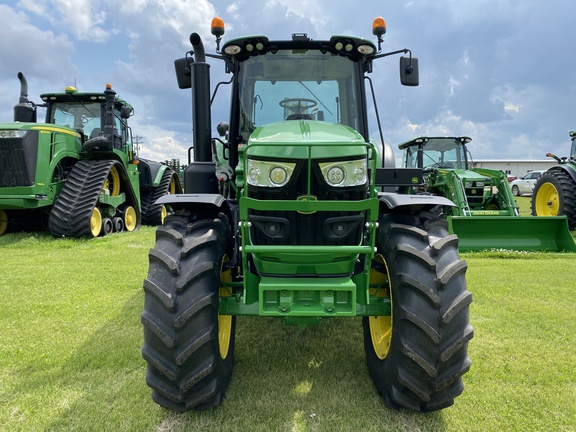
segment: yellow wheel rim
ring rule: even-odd
[[[101,231],[102,227],[102,217],[100,212],[98,208],[95,207],[92,212],[90,219],[90,230],[93,236],[94,237],[98,237]]]
[[[392,336],[392,316],[369,316],[369,323],[370,333],[374,351],[378,358],[382,360],[386,358],[389,352]],[[371,269],[370,274],[370,297],[391,297],[387,265],[382,255],[380,254],[375,256],[374,260],[382,265],[387,273],[383,273],[375,269]]]
[[[124,218],[125,230],[130,232],[135,230],[137,222],[137,218],[135,209],[131,206],[127,206],[124,212]]]
[[[104,184],[103,189],[106,191],[108,191],[110,196],[119,196],[121,188],[120,180],[120,176],[117,167],[113,165],[110,169],[110,171]]]
[[[163,205],[161,209],[161,223],[163,224],[168,212],[166,206]]]
[[[2,210],[0,210],[0,236],[4,234],[7,230],[8,226],[8,219],[6,211]]]
[[[557,216],[559,212],[560,207],[558,190],[556,188],[553,184],[549,182],[544,182],[540,187],[534,199],[535,203],[536,214],[539,216]]]
[[[171,194],[176,194],[177,189],[176,182],[176,176],[172,176],[171,179],[169,186],[168,193]]]
[[[226,359],[228,355],[229,351],[232,334],[232,321],[233,317],[230,315],[222,315],[218,314],[218,338],[220,355],[222,359]],[[222,268],[220,276],[220,282],[232,282],[231,269],[223,270],[225,263],[229,261],[228,255],[224,255],[222,262]],[[222,297],[231,295],[229,289],[221,286],[219,290],[219,295]]]

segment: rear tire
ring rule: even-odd
[[[519,196],[521,195],[519,189],[517,185],[513,185],[512,188],[512,192],[514,196]]]
[[[569,174],[562,170],[556,169],[543,173],[537,180],[532,197],[531,208],[533,216],[559,216],[566,215],[568,220],[569,230],[576,229],[576,184]]]
[[[213,219],[205,219],[192,222],[189,213],[181,213],[168,216],[163,227],[157,228],[155,248],[150,251],[148,277],[144,280],[145,302],[141,319],[144,329],[144,343],[141,354],[148,364],[146,380],[152,391],[152,399],[160,405],[173,410],[184,411],[191,409],[201,410],[215,407],[221,403],[232,374],[235,336],[235,317],[220,317],[218,311],[221,280],[230,280],[230,272],[223,267],[231,240],[230,226],[225,216],[221,215]]]
[[[371,276],[371,283],[381,284],[385,289],[371,295],[390,297],[392,305],[392,317],[363,317],[364,341],[369,373],[378,391],[383,397],[387,406],[393,408],[404,407],[423,412],[433,411],[452,406],[454,399],[463,392],[462,375],[470,369],[470,360],[467,353],[468,342],[473,336],[473,329],[469,323],[469,306],[473,297],[466,287],[465,274],[468,265],[459,258],[457,249],[458,241],[456,235],[449,235],[446,222],[435,218],[403,215],[384,215],[380,220],[377,235],[377,253]]]

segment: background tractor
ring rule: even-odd
[[[133,151],[131,131],[126,120],[133,114],[133,108],[125,101],[117,97],[109,84],[103,93],[82,93],[68,86],[64,93],[46,93],[41,95],[43,105],[37,105],[27,99],[28,84],[23,74],[19,72],[21,91],[19,103],[14,107],[14,123],[0,123],[0,236],[9,230],[38,229],[47,227],[54,237],[94,237],[112,232],[136,230],[142,224],[160,224],[167,211],[166,206],[154,203],[162,194],[182,192],[177,173],[162,164],[138,158]],[[37,123],[37,106],[46,108],[46,123]]]
[[[475,251],[496,248],[501,249],[524,250],[576,251],[576,247],[567,226],[566,218],[558,217],[537,218],[521,217],[506,174],[501,171],[475,167],[466,145],[472,140],[468,137],[420,137],[398,145],[403,152],[403,166],[411,168],[418,167],[424,170],[424,184],[410,187],[410,194],[432,194],[450,199],[456,206],[437,208],[438,212],[443,214],[448,220],[450,232],[459,235],[459,251]]]
[[[536,183],[534,189],[531,206],[533,216],[558,216],[563,215],[567,217],[569,226],[572,230],[576,229],[576,131],[571,131],[570,135],[572,142],[571,149],[569,157],[559,157],[551,153],[547,153],[547,156],[555,159],[559,164],[544,172]]]
[[[369,77],[376,60],[410,50],[381,53],[384,19],[376,19],[372,28],[378,43],[352,36],[334,36],[325,40],[314,40],[299,32],[287,40],[271,40],[262,35],[235,38],[219,48],[225,25],[218,17],[211,23],[219,54],[206,54],[199,34],[189,36],[193,50],[174,62],[179,88],[192,88],[194,159],[185,170],[185,194],[167,195],[158,200],[175,210],[157,230],[155,247],[150,251],[148,275],[144,281],[145,302],[141,319],[144,331],[143,357],[148,363],[146,379],[155,402],[172,410],[205,409],[220,405],[231,377],[234,359],[235,325],[237,316],[276,317],[299,327],[318,325],[322,319],[338,317],[362,317],[367,364],[371,378],[388,406],[428,412],[448,407],[463,390],[462,376],[471,367],[466,347],[474,332],[469,323],[469,306],[473,298],[466,286],[466,264],[457,253],[458,236],[448,234],[447,223],[431,213],[432,208],[454,205],[446,198],[396,193],[397,188],[422,182],[422,169],[399,169],[385,165],[394,157],[369,138],[368,98],[375,95]],[[219,138],[211,138],[210,68],[206,56],[222,61],[231,77],[230,121],[218,124]],[[403,85],[418,85],[418,61],[410,55],[400,57],[400,74]]]

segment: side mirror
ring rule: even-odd
[[[127,106],[122,106],[121,108],[120,115],[122,119],[127,119],[132,115],[133,109]]]
[[[414,57],[400,57],[400,74],[401,84],[407,86],[418,86],[419,84],[418,59]]]
[[[177,81],[179,89],[187,89],[191,88],[191,66],[194,61],[193,61],[192,57],[186,57],[175,60],[174,63]]]

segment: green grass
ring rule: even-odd
[[[531,197],[515,197],[516,202],[519,208],[519,212],[521,216],[530,216],[532,215],[531,210]]]
[[[55,240],[44,234],[9,234],[0,238],[0,430],[9,431],[306,431],[576,431],[576,375],[573,371],[576,322],[573,317],[576,302],[574,254],[493,252],[463,255],[469,265],[467,284],[474,297],[470,317],[476,333],[469,346],[472,368],[464,377],[466,389],[451,408],[430,415],[386,409],[370,381],[365,364],[360,320],[356,318],[331,319],[306,330],[284,326],[280,320],[251,317],[238,319],[235,370],[223,406],[207,412],[171,413],[152,402],[144,379],[146,364],[141,358],[142,331],[139,317],[143,304],[142,281],[147,271],[147,253],[154,241],[154,229],[145,227],[136,233],[122,233],[92,240]]]

